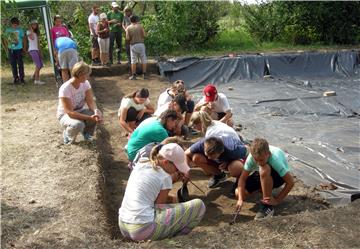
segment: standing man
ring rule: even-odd
[[[110,56],[110,63],[113,64],[113,50],[114,42],[116,41],[117,50],[116,48],[117,56],[117,64],[121,64],[121,57],[122,37],[122,27],[123,17],[124,19],[123,13],[119,11],[119,6],[116,2],[112,2],[111,7],[112,5],[112,11],[110,11],[107,15],[108,21],[109,19],[108,23],[110,26],[110,52],[109,50]]]
[[[143,79],[147,79],[146,71],[147,63],[147,59],[145,51],[145,47],[144,43],[145,33],[144,29],[140,23],[139,25],[139,17],[135,15],[130,16],[131,25],[127,27],[126,32],[126,40],[128,40],[130,44],[131,63],[131,67],[132,75],[129,79],[132,80],[136,80],[136,63],[139,57],[141,62],[142,66]]]
[[[99,50],[98,37],[96,32],[96,28],[97,24],[99,21],[99,15],[98,17],[99,7],[96,5],[95,4],[92,8],[92,12],[89,17],[88,20],[89,27],[90,33],[90,37],[92,45],[91,55],[92,57],[92,65],[99,65],[101,64],[99,58]]]
[[[3,39],[4,46],[8,48],[10,62],[12,69],[13,79],[13,83],[16,84],[20,83],[25,84],[24,76],[25,78],[24,70],[23,57],[24,49],[27,45],[27,41],[25,35],[24,30],[19,26],[20,22],[17,17],[13,17],[10,21],[11,27],[8,27],[5,31],[5,39]]]
[[[122,25],[122,26],[125,31],[127,27],[131,25],[130,16],[131,18],[132,13],[132,9],[130,7],[126,6],[124,9],[124,17]],[[130,45],[129,41],[125,39],[125,43],[126,53],[128,61],[128,65],[130,66],[131,64],[130,49]]]

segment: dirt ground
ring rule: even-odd
[[[208,178],[198,169],[192,170],[192,180],[206,192],[206,196],[189,184],[189,190],[192,197],[198,197],[204,200],[207,210],[204,219],[196,229],[188,235],[155,242],[136,243],[123,240],[117,225],[117,212],[121,202],[129,174],[123,149],[126,142],[117,120],[117,112],[122,96],[140,87],[147,87],[150,91],[152,104],[169,83],[153,73],[149,80],[129,81],[126,75],[118,76],[93,77],[91,81],[99,107],[104,111],[105,123],[97,128],[96,142],[88,143],[80,140],[76,144],[67,146],[62,144],[61,131],[55,116],[57,104],[57,89],[49,69],[45,70],[49,74],[43,79],[48,83],[43,86],[36,86],[29,83],[25,86],[13,86],[8,84],[10,80],[10,71],[2,69],[2,81],[1,130],[2,134],[1,167],[2,176],[1,189],[1,207],[2,225],[1,244],[2,248],[360,248],[360,218],[358,214],[360,200],[342,208],[330,208],[311,188],[304,186],[298,179],[294,189],[284,203],[277,207],[275,217],[262,221],[253,221],[257,208],[258,196],[254,196],[243,209],[236,224],[230,226],[236,201],[229,194],[233,179],[226,182],[220,187],[211,191],[206,188]]]

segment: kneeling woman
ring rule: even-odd
[[[151,161],[140,163],[133,170],[129,178],[122,204],[119,210],[119,224],[122,234],[126,237],[135,240],[158,240],[182,234],[188,234],[201,220],[205,212],[205,206],[202,200],[196,199],[182,203],[176,203],[176,198],[168,194],[172,188],[173,179],[176,179],[175,175],[188,177],[190,168],[186,163],[184,151],[178,144],[172,143],[164,145],[157,145],[152,150],[150,156]]]
[[[142,121],[150,117],[154,113],[154,109],[150,102],[149,97],[149,92],[147,88],[143,88],[125,96],[122,100],[118,111],[119,123],[125,130],[131,134]]]
[[[73,66],[71,73],[74,76],[62,85],[59,90],[59,102],[57,112],[57,117],[64,130],[63,133],[64,144],[70,144],[75,142],[76,136],[81,132],[83,135],[85,140],[91,140],[97,123],[102,122],[102,113],[97,109],[95,101],[94,102],[91,86],[87,79],[91,73],[91,69],[85,62],[78,62]]]

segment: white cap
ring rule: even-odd
[[[116,2],[112,2],[111,6],[114,8],[119,7],[119,6]]]
[[[107,19],[107,17],[106,13],[101,13],[99,17],[101,19]]]
[[[186,174],[189,172],[190,168],[187,164],[185,155],[184,151],[178,144],[174,143],[168,143],[170,144],[163,145],[159,152],[159,156],[160,155],[164,158],[172,162],[180,172]]]

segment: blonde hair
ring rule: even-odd
[[[200,123],[201,123],[201,132],[205,134],[208,127],[214,124],[212,119],[211,118],[209,114],[203,111],[198,111],[200,112],[194,112],[191,117],[190,121],[191,125],[196,125]]]
[[[89,65],[82,61],[78,62],[72,67],[71,74],[74,76],[72,77],[78,78],[83,75],[90,75],[91,73],[91,69]]]
[[[160,149],[162,148],[163,144],[159,144],[155,146],[154,146],[151,151],[149,157],[152,164],[153,169],[158,170],[159,168],[159,161],[165,159],[159,153]]]
[[[267,153],[270,152],[269,145],[267,141],[265,139],[261,138],[255,138],[252,142],[250,147],[250,151],[253,156],[258,157],[262,155],[263,153]]]

